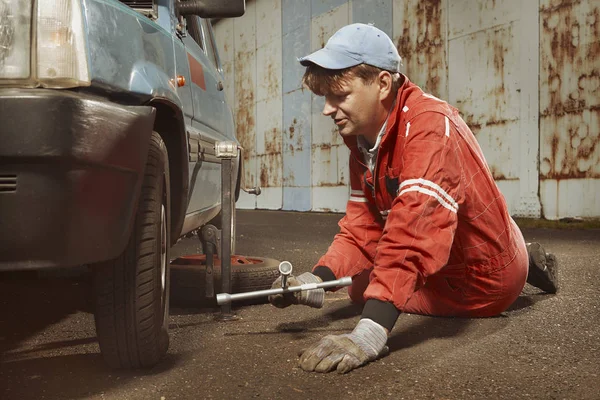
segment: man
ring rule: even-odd
[[[352,275],[349,296],[353,302],[364,304],[361,320],[350,334],[327,336],[302,354],[299,365],[306,371],[327,372],[334,370],[345,373],[387,353],[386,340],[401,312],[438,316],[465,317],[489,317],[503,312],[517,299],[526,281],[550,293],[556,293],[556,259],[536,243],[526,245],[519,229],[509,215],[505,201],[494,181],[476,139],[455,108],[424,92],[400,72],[401,59],[393,43],[385,33],[370,25],[352,24],[341,29],[331,37],[324,48],[298,60],[307,68],[302,82],[315,94],[326,97],[323,114],[332,118],[350,151],[350,176],[351,192],[345,216],[339,223],[340,232],[312,271],[287,280],[290,285],[321,282]],[[293,294],[270,296],[269,301],[279,308],[299,303],[320,309],[324,300],[323,288]],[[280,287],[279,279],[273,285]]]

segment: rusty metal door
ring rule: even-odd
[[[539,182],[538,169],[538,102],[539,40],[538,5],[536,1],[507,0],[503,1],[473,0],[448,1],[448,86],[449,102],[458,107],[480,143],[494,178],[506,199],[512,215],[532,217],[539,217],[541,211],[538,193]]]
[[[544,217],[551,219],[566,217],[599,217],[600,210],[600,128],[600,2],[591,0],[561,2],[542,0],[540,4],[540,14],[541,34],[544,39],[540,51],[541,57],[540,80],[540,195],[543,207]]]

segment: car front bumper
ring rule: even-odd
[[[69,91],[38,89],[1,89],[0,94],[0,205],[0,270],[18,270],[81,265],[115,258],[123,251],[127,243],[133,223],[142,181],[155,114],[154,108],[145,106],[125,106]]]

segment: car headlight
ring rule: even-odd
[[[28,79],[31,75],[31,26],[32,0],[0,0],[0,79]]]
[[[40,84],[45,87],[64,88],[89,85],[90,81],[86,49],[84,26],[80,0],[45,0],[37,2],[37,77]]]

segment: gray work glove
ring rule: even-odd
[[[320,342],[310,347],[302,353],[299,362],[300,367],[305,371],[328,372],[335,370],[339,373],[346,373],[365,364],[389,353],[389,349],[386,345],[387,335],[385,328],[371,320],[361,319],[351,334],[325,336]]]
[[[268,296],[268,299],[270,303],[279,308],[284,308],[294,304],[300,304],[309,306],[315,308],[323,308],[325,292],[324,289],[314,289],[302,291]],[[322,283],[322,279],[309,272],[306,272],[296,277],[292,275],[288,276],[286,287],[295,286],[312,283]],[[272,285],[272,288],[281,288],[281,276],[279,276]]]

